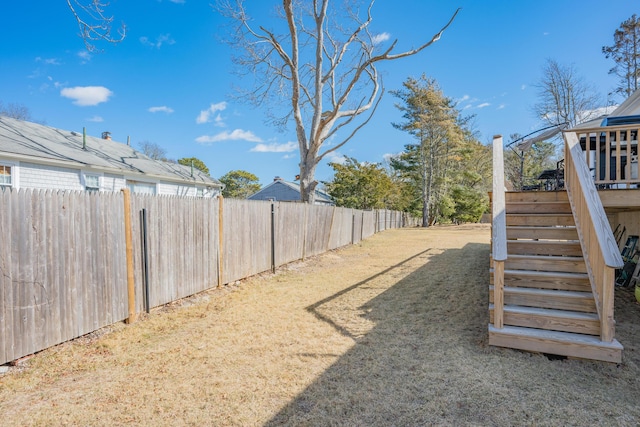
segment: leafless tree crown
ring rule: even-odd
[[[105,9],[109,6],[109,2],[104,2],[100,0],[67,0],[68,6],[77,22],[80,30],[80,34],[85,44],[86,49],[90,52],[94,52],[98,51],[95,42],[100,41],[105,41],[111,43],[118,43],[124,40],[126,33],[126,27],[123,23],[117,31],[117,36],[112,36],[112,25],[114,18],[105,14]]]
[[[236,53],[234,61],[242,75],[252,75],[256,82],[251,90],[242,92],[243,98],[257,105],[267,105],[271,124],[284,127],[290,120],[294,122],[300,151],[301,185],[304,201],[309,201],[304,194],[313,191],[317,183],[313,177],[316,165],[327,155],[339,149],[369,122],[380,100],[383,90],[382,79],[376,67],[378,63],[415,55],[437,41],[454,20],[459,10],[454,13],[446,25],[428,41],[413,49],[397,52],[397,40],[388,43],[371,29],[373,0],[366,2],[344,1],[339,9],[329,9],[330,0],[282,0],[282,7],[278,9],[280,27],[269,28],[255,23],[247,13],[242,0],[217,0],[217,10],[227,17],[232,26],[228,40],[233,46]],[[277,115],[273,103],[286,104],[283,114]],[[324,141],[332,139],[332,144],[321,152]],[[347,130],[344,134],[337,135],[342,130]]]

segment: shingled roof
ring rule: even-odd
[[[185,166],[175,163],[152,159],[128,145],[111,140],[88,136],[84,140],[81,132],[63,130],[35,123],[0,116],[0,156],[13,158],[15,160],[54,164],[62,166],[97,169],[112,173],[119,173],[131,176],[138,175],[178,182],[186,182],[213,187],[223,187],[220,182],[195,168]]]

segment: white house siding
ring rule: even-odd
[[[170,195],[187,196],[196,197],[196,188],[184,185],[174,183],[164,182],[161,181],[157,187],[158,194],[163,195]]]
[[[60,167],[21,162],[19,166],[19,180],[21,188],[36,188],[66,190],[85,190],[81,180],[81,172],[78,170]]]
[[[105,174],[101,179],[101,191],[119,191],[124,188],[126,188],[126,181],[124,177],[125,176],[109,174]]]

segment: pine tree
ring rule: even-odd
[[[609,74],[614,74],[619,77],[619,84],[614,91],[628,97],[638,89],[638,82],[640,79],[640,20],[634,13],[630,18],[621,23],[620,27],[614,31],[614,43],[610,46],[605,46],[601,49],[606,58],[612,58],[616,65],[610,69]]]

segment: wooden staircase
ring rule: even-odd
[[[558,355],[615,362],[621,362],[622,347],[619,341],[605,342],[600,339],[601,326],[582,251],[566,191],[551,192],[522,192],[505,194],[506,209],[507,259],[504,264],[504,297],[503,328],[494,327],[494,304],[493,260],[491,267],[489,344],[499,346]]]

